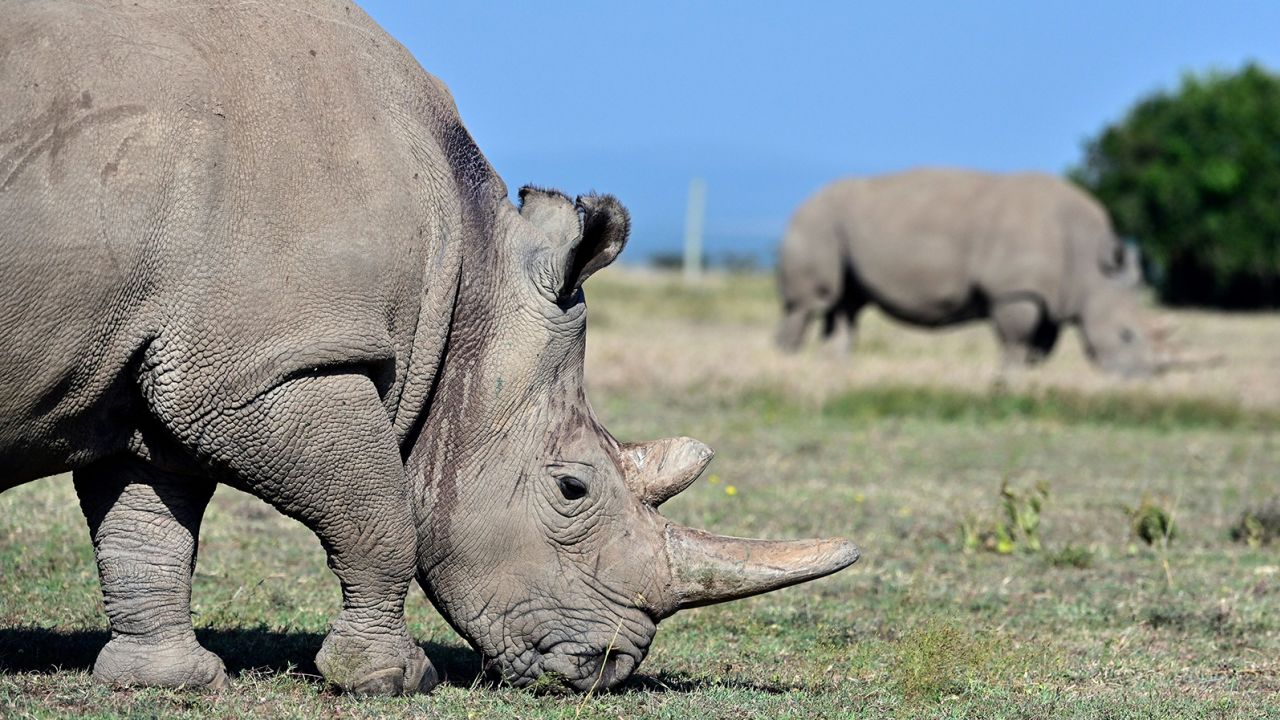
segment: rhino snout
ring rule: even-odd
[[[640,663],[640,658],[633,655],[631,651],[616,647],[607,647],[572,651],[548,658],[547,672],[558,672],[572,689],[578,692],[600,691],[614,687],[628,679]],[[554,669],[563,665],[565,669],[559,670]]]
[[[559,642],[544,650],[531,650],[532,658],[526,656],[515,662],[509,662],[502,657],[486,662],[490,675],[500,682],[505,682],[517,687],[537,686],[545,679],[548,688],[560,687],[578,692],[600,691],[612,688],[627,680],[635,672],[646,652],[616,638],[613,643],[600,647],[574,642]]]

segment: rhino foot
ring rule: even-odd
[[[155,687],[224,689],[229,683],[224,664],[218,656],[200,646],[192,637],[189,641],[154,642],[128,636],[118,636],[110,641],[98,655],[93,671],[93,678],[98,682],[119,687]]]
[[[327,681],[346,692],[358,695],[401,695],[430,692],[439,682],[438,674],[421,648],[406,634],[390,642],[374,640],[373,638],[342,633],[336,629],[326,637],[315,663]]]

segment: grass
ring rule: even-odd
[[[1239,520],[1230,530],[1231,538],[1238,542],[1243,542],[1255,547],[1269,544],[1280,538],[1280,503],[1275,498],[1258,507],[1249,508],[1242,512]]]
[[[341,596],[315,537],[252,497],[220,487],[205,522],[192,606],[200,640],[226,660],[234,678],[229,692],[114,691],[94,685],[88,673],[107,632],[86,530],[66,477],[33,483],[0,495],[0,717],[590,717],[1215,718],[1280,716],[1280,567],[1272,546],[1230,539],[1243,514],[1273,501],[1280,472],[1280,436],[1266,388],[1246,398],[1256,363],[1280,361],[1280,318],[1223,316],[1221,322],[1242,336],[1242,358],[1195,385],[1185,378],[1124,385],[1082,374],[1070,349],[1004,391],[992,391],[987,333],[920,335],[874,321],[864,330],[862,352],[838,362],[815,350],[784,359],[767,350],[773,310],[765,277],[672,292],[670,279],[609,271],[593,294],[588,370],[593,401],[603,422],[623,441],[689,433],[718,450],[707,477],[662,508],[674,520],[732,534],[777,537],[844,535],[857,540],[865,555],[855,568],[827,579],[744,601],[685,612],[663,623],[648,661],[623,689],[586,697],[494,687],[478,677],[478,659],[414,590],[407,608],[411,629],[447,679],[427,698],[361,699],[335,695],[316,679],[313,658]],[[964,517],[997,515],[1003,482],[1014,488],[1051,487],[1039,516],[1040,552],[966,552],[957,527]],[[1143,502],[1175,513],[1177,536],[1163,548],[1134,542],[1130,511]],[[1207,315],[1188,320],[1189,344],[1218,337]]]
[[[893,418],[922,417],[949,422],[984,422],[1017,419],[1030,419],[1068,424],[1086,423],[1164,429],[1198,427],[1274,427],[1280,424],[1280,414],[1270,411],[1242,408],[1239,403],[1197,397],[1167,398],[1133,391],[1102,395],[1084,393],[1069,389],[1047,388],[1032,392],[1012,393],[994,389],[988,392],[974,392],[956,389],[905,385],[891,385],[837,393],[819,402],[805,403],[777,388],[764,387],[748,390],[742,399],[750,410],[770,419],[817,411],[828,417],[853,421],[867,421]]]
[[[889,670],[889,674],[906,704],[936,702],[945,696],[958,697],[964,694],[969,685],[992,679],[984,676],[992,662],[1002,656],[995,633],[978,634],[948,618],[932,618],[906,632],[896,644],[894,661]]]

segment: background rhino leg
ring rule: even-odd
[[[775,339],[778,346],[781,350],[788,352],[797,351],[803,341],[805,332],[811,319],[811,313],[808,308],[798,303],[794,304],[788,303],[784,317],[777,331]]]
[[[327,680],[344,690],[365,694],[397,694],[429,690],[437,681],[436,673],[420,647],[408,636],[403,603],[416,570],[416,531],[398,444],[372,380],[360,374],[321,374],[291,379],[242,407],[210,414],[197,427],[175,424],[176,432],[202,458],[228,474],[225,481],[263,499],[317,534],[328,555],[329,566],[342,583],[343,607],[315,662]]]
[[[839,301],[824,314],[823,335],[831,351],[838,357],[846,357],[856,342],[857,334],[857,316],[867,300],[856,288],[854,283],[846,281],[844,292]]]
[[[823,319],[823,337],[829,350],[838,357],[843,357],[847,355],[852,345],[852,320],[839,305],[826,312]]]
[[[1002,374],[1035,365],[1044,360],[1055,344],[1060,327],[1048,318],[1041,303],[1037,299],[1023,298],[996,301],[992,307],[991,315],[1002,352]]]
[[[171,475],[131,458],[106,460],[74,473],[74,483],[89,526],[99,570],[105,607],[113,635],[96,660],[93,673],[96,680],[116,686],[221,687],[228,683],[222,660],[199,645],[195,637],[190,616],[191,583],[201,519],[215,484],[207,478]]]

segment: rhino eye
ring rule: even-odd
[[[1120,332],[1120,339],[1125,343],[1129,343],[1133,341],[1135,336],[1132,330],[1128,328],[1122,328]]]
[[[579,499],[583,497],[587,494],[588,490],[586,483],[580,479],[572,476],[562,476],[557,478],[557,482],[561,493],[564,498],[571,501]]]

